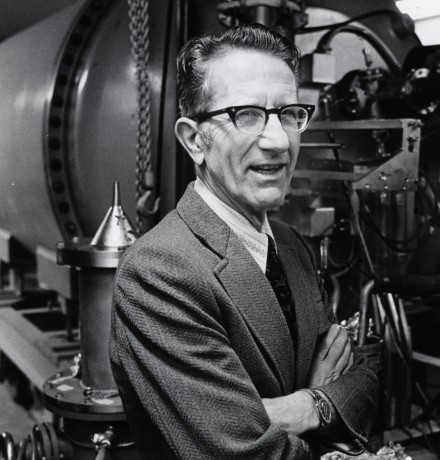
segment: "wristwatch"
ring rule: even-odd
[[[319,425],[318,430],[326,426],[331,422],[332,418],[332,414],[330,406],[327,400],[321,396],[319,392],[313,389],[301,389],[306,392],[313,397],[320,422],[320,427]]]

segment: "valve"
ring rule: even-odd
[[[95,433],[93,437],[93,443],[95,444],[97,453],[96,460],[110,460],[109,453],[112,449],[115,433],[114,435],[113,427],[110,426],[104,433]]]

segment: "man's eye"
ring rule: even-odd
[[[307,114],[304,109],[293,108],[285,110],[281,113],[281,121],[283,125],[290,126],[300,129],[307,121]]]
[[[255,110],[246,110],[246,109],[237,113],[236,118],[237,123],[244,124],[251,124],[260,121],[264,116],[262,112]]]
[[[283,111],[281,115],[282,119],[286,121],[297,121],[302,119],[300,118],[303,118],[301,114],[297,111],[293,109],[290,109]]]
[[[282,118],[287,119],[285,120],[292,119],[296,119],[296,113],[292,111],[288,110],[286,110],[282,112]]]

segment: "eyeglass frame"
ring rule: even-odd
[[[316,107],[315,105],[298,103],[292,103],[294,104],[289,104],[275,108],[268,109],[264,107],[253,105],[232,106],[208,112],[203,112],[193,116],[187,117],[200,123],[203,122],[212,117],[227,113],[236,129],[245,134],[249,134],[258,135],[262,133],[267,125],[270,114],[276,114],[281,124],[281,114],[284,109],[291,107],[299,107],[305,109],[308,116],[307,121],[303,129],[293,132],[300,133],[306,131]],[[261,131],[253,133],[247,133],[243,131],[237,126],[235,117],[237,112],[243,109],[248,109],[251,108],[262,110],[265,114],[265,122]]]

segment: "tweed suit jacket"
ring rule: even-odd
[[[310,364],[319,336],[329,329],[332,317],[319,284],[310,251],[292,227],[274,221],[270,222],[294,300],[298,329],[295,349],[283,314],[268,280],[244,246],[230,229],[205,203],[190,185],[175,209],[126,251],[118,269],[115,282],[110,349],[112,367],[133,437],[142,459],[295,459],[316,458],[319,454],[318,442],[312,438],[291,436],[271,423],[261,400],[289,394],[306,385]],[[331,400],[352,438],[363,444],[375,416],[377,395],[377,376],[364,364],[356,364],[344,376],[321,388]]]

